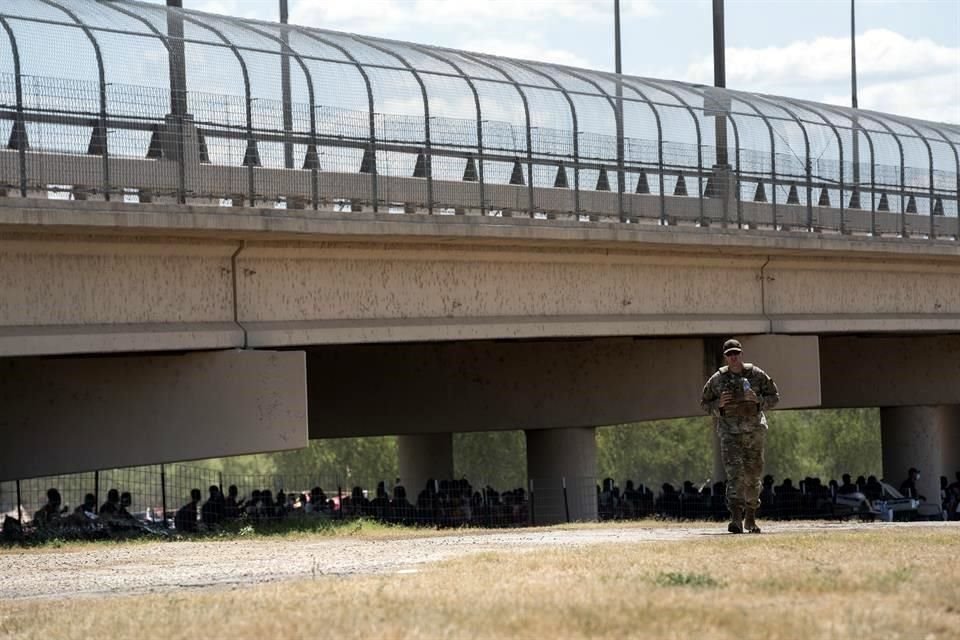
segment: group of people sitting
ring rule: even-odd
[[[82,503],[71,511],[63,503],[59,490],[51,487],[47,492],[47,503],[33,514],[33,522],[38,527],[50,528],[71,524],[81,526],[95,520],[120,523],[127,522],[134,522],[135,518],[128,510],[132,503],[132,496],[130,492],[121,493],[116,489],[109,490],[106,501],[98,509],[96,497],[92,492],[86,494]]]
[[[939,503],[931,501],[917,491],[918,469],[911,468],[895,495],[891,486],[873,475],[854,478],[849,474],[843,474],[840,482],[832,479],[825,484],[817,477],[807,477],[796,484],[787,477],[778,486],[772,475],[765,475],[762,482],[760,516],[769,519],[829,518],[856,513],[871,516],[879,515],[878,506],[889,500],[912,497],[918,504],[935,505],[924,512],[937,513],[944,519],[960,520],[960,471],[952,484],[945,475],[940,478],[941,489]],[[699,486],[690,481],[683,482],[680,488],[665,482],[655,496],[651,489],[628,480],[622,492],[611,478],[605,478],[598,490],[598,511],[600,519],[628,519],[654,517],[677,519],[707,519],[721,521],[728,517],[725,499],[725,482],[705,483]],[[908,515],[914,515],[915,509],[908,509]]]
[[[430,479],[419,493],[414,504],[408,500],[405,487],[401,485],[394,486],[391,496],[382,480],[377,486],[374,497],[370,498],[362,487],[355,486],[348,495],[328,495],[319,485],[308,492],[290,492],[278,491],[276,497],[269,489],[253,490],[248,498],[238,498],[238,488],[231,484],[225,496],[215,484],[209,487],[207,500],[201,504],[200,489],[192,489],[190,501],[177,510],[173,523],[177,531],[188,532],[214,529],[232,521],[244,520],[252,524],[275,522],[296,517],[337,518],[366,517],[394,524],[441,526],[517,526],[527,522],[527,493],[521,488],[501,493],[491,487],[475,490],[466,479],[437,481]]]
[[[378,483],[373,498],[359,485],[347,495],[329,495],[319,486],[304,492],[253,490],[248,497],[240,497],[237,485],[231,485],[225,495],[217,485],[210,486],[205,502],[199,489],[191,489],[190,500],[176,511],[172,523],[179,533],[215,530],[231,522],[272,523],[291,518],[343,518],[366,517],[389,523],[429,526],[520,526],[531,523],[531,500],[536,498],[521,488],[501,493],[489,486],[476,489],[466,480],[430,480],[411,503],[404,486],[397,484],[390,493],[383,482]],[[891,486],[873,476],[853,478],[843,473],[841,481],[831,480],[825,484],[817,477],[806,477],[796,485],[788,477],[778,485],[770,474],[763,478],[761,497],[761,516],[770,519],[832,518],[852,504],[863,515],[876,514],[875,506],[891,498]],[[651,518],[726,520],[725,482],[705,483],[699,486],[687,480],[678,488],[665,482],[655,495],[650,487],[627,480],[622,491],[612,478],[605,478],[595,491],[600,520]],[[130,512],[132,493],[109,489],[106,501],[98,507],[95,495],[87,492],[82,503],[72,510],[64,506],[59,490],[51,488],[46,492],[47,503],[33,514],[33,528],[42,530],[109,526],[113,528],[133,527],[141,522]],[[960,520],[960,470],[952,483],[944,476],[940,480],[939,512],[944,519]],[[918,470],[911,468],[897,493],[931,505],[917,490]]]

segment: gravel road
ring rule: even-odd
[[[30,549],[0,553],[0,574],[7,577],[0,582],[0,599],[48,599],[169,592],[180,589],[254,585],[265,582],[317,577],[417,571],[434,562],[476,553],[494,551],[522,552],[547,547],[579,546],[606,543],[628,544],[662,541],[679,541],[726,535],[723,525],[623,527],[615,525],[565,529],[535,529],[468,533],[392,540],[354,539],[349,537],[275,540],[261,538],[224,541],[196,541],[93,545],[74,550]],[[767,523],[764,535],[794,532],[883,529],[925,526],[958,527],[958,523],[863,524],[808,523]]]

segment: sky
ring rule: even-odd
[[[614,70],[612,0],[288,0],[291,23],[519,58],[553,62],[591,69]],[[727,86],[732,89],[761,92],[848,106],[851,102],[850,73],[850,4],[848,0],[729,0],[725,1]],[[856,0],[859,107],[960,125],[960,0]],[[625,74],[712,84],[712,0],[621,0],[622,63]],[[274,21],[278,19],[277,0],[182,0],[187,9]]]

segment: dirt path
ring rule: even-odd
[[[543,547],[576,546],[606,543],[628,544],[661,541],[681,541],[725,534],[722,525],[676,526],[619,526],[613,525],[565,529],[555,528],[484,532],[389,540],[341,537],[333,538],[271,540],[265,539],[101,545],[66,551],[51,549],[14,551],[0,554],[0,599],[38,599],[167,592],[189,588],[244,586],[265,582],[326,576],[417,571],[427,564],[469,554],[493,551],[528,551]],[[880,530],[903,527],[936,526],[959,528],[958,523],[862,524],[806,523],[767,524],[764,535],[791,532],[854,530]]]

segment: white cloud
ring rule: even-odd
[[[943,46],[926,39],[911,39],[887,29],[874,29],[857,37],[858,94],[860,107],[928,119],[960,122],[960,48]],[[775,93],[846,105],[849,99],[850,44],[848,39],[823,37],[807,41],[798,41],[785,46],[759,49],[727,48],[727,86],[743,90]],[[712,58],[706,57],[687,66],[686,80],[707,84],[712,83],[713,71]]]

